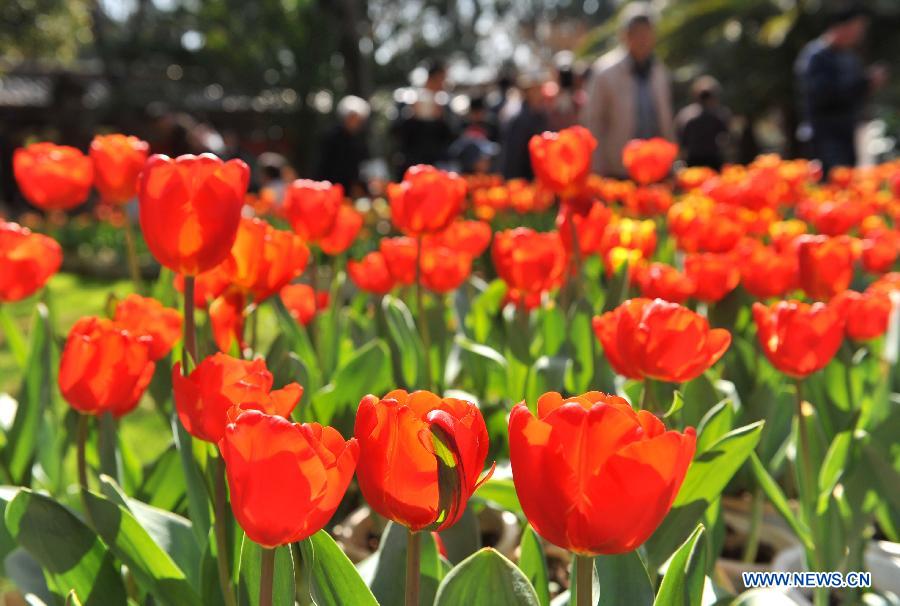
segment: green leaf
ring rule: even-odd
[[[387,294],[382,300],[382,307],[391,337],[401,362],[401,371],[403,379],[408,387],[415,388],[419,383],[420,370],[424,370],[424,347],[418,333],[412,314],[406,305],[400,300]]]
[[[660,606],[700,606],[702,601],[706,567],[705,529],[701,524],[673,555],[669,563],[654,604]]]
[[[12,354],[14,360],[19,368],[25,370],[28,358],[28,348],[26,344],[25,339],[14,320],[10,315],[5,305],[0,305],[0,330],[6,337],[6,341]]]
[[[528,579],[535,590],[541,606],[549,606],[550,602],[549,584],[549,577],[545,554],[539,538],[530,525],[525,526],[520,543],[520,553],[518,565],[522,572]]]
[[[599,599],[596,606],[652,606],[654,599],[654,588],[652,584],[646,567],[637,550],[626,553],[615,555],[603,555],[595,557],[594,564],[599,583]]]
[[[697,427],[697,451],[701,452],[707,449],[724,435],[732,430],[735,417],[735,408],[731,400],[725,399],[714,406],[703,416]]]
[[[376,339],[361,347],[335,374],[333,381],[320,390],[311,400],[311,406],[316,416],[316,421],[323,424],[331,424],[332,419],[349,409],[355,410],[360,398],[366,393],[382,394],[391,388],[392,378],[389,350],[383,340]]]
[[[824,514],[828,506],[828,502],[832,492],[844,473],[848,460],[852,443],[852,432],[848,430],[837,434],[829,447],[819,472],[818,481],[818,491],[817,512],[819,516]]]
[[[555,356],[559,351],[565,341],[566,329],[565,320],[565,316],[561,308],[555,305],[551,305],[540,309],[537,313],[541,316],[539,318],[540,323],[541,335],[543,339],[543,353],[548,356]]]
[[[111,552],[128,567],[143,590],[149,593],[162,603],[174,606],[200,604],[200,599],[188,582],[184,573],[164,550],[156,543],[128,509],[92,492],[84,492],[84,497],[91,524],[109,547]]]
[[[194,533],[198,543],[202,545],[206,543],[211,524],[208,500],[203,476],[196,460],[193,455],[192,438],[184,428],[174,412],[171,419],[175,444],[181,460],[188,498],[188,509]]]
[[[682,410],[683,423],[687,426],[699,426],[701,420],[722,398],[705,373],[683,385],[681,390],[684,398],[684,406]]]
[[[453,564],[458,563],[481,548],[481,539],[478,519],[475,515],[471,506],[468,505],[459,520],[449,528],[439,533],[447,553],[447,559]]]
[[[403,604],[405,592],[405,570],[407,549],[408,531],[404,526],[389,522],[384,531],[377,552],[362,564],[361,568],[366,567],[373,570],[370,585],[373,594],[380,604]],[[434,603],[434,598],[439,585],[444,576],[444,571],[441,565],[436,544],[430,532],[419,532],[418,539],[421,543],[420,568],[420,606],[429,606]]]
[[[476,297],[472,302],[470,311],[465,320],[465,325],[471,332],[472,337],[476,342],[483,343],[487,342],[493,320],[499,312],[507,290],[506,284],[502,280],[498,279],[490,283],[484,291]]]
[[[202,553],[194,535],[191,521],[181,516],[128,497],[120,489],[109,477],[100,476],[101,492],[110,500],[128,509],[138,522],[150,536],[171,558],[184,573],[189,583],[197,590],[201,586],[200,569]]]
[[[791,528],[799,539],[810,549],[814,548],[809,528],[794,514],[786,497],[777,482],[773,479],[755,453],[751,453],[750,458],[751,468],[760,487],[766,495],[773,506]]]
[[[731,431],[718,440],[707,449],[696,454],[670,512],[646,544],[648,553],[648,568],[655,569],[684,541],[690,529],[695,527],[709,505],[715,501],[730,480],[751,454],[760,438],[763,422],[759,421]]]
[[[53,387],[55,383],[55,374],[52,362],[52,331],[48,307],[40,301],[35,307],[35,318],[33,322],[23,383],[15,418],[7,436],[7,446],[2,454],[13,483],[24,485],[30,484],[31,469],[39,437],[41,420],[44,411],[50,407]]]
[[[378,606],[378,602],[348,558],[327,532],[322,530],[300,543],[304,568],[308,577],[311,597],[317,606]]]
[[[148,504],[166,511],[175,511],[180,509],[186,497],[186,488],[184,478],[184,473],[177,448],[173,443],[144,471],[144,481],[137,492],[136,497]]]
[[[485,548],[474,554],[452,569],[441,584],[434,602],[434,606],[539,606],[540,602],[534,589],[527,578],[513,563],[491,548]]]
[[[501,509],[512,512],[523,518],[524,516],[512,479],[505,479],[491,478],[480,487],[475,494],[475,498],[484,500],[494,504]]]
[[[18,544],[27,550],[40,564],[44,571],[48,586],[61,602],[73,590],[85,606],[107,606],[125,604],[126,598],[125,589],[112,555],[97,535],[65,507],[45,496],[23,488],[7,506],[5,516],[7,528]]]
[[[570,363],[565,380],[566,390],[571,393],[580,394],[589,390],[594,376],[595,367],[594,363],[596,340],[592,327],[592,310],[589,304],[582,299],[577,302],[572,311],[568,330],[571,355]]]
[[[679,411],[681,410],[684,405],[684,399],[680,391],[676,390],[673,394],[672,403],[669,408],[665,413],[663,417],[665,419],[669,419]]]
[[[259,606],[260,582],[260,571],[263,548],[244,535],[240,553],[238,593],[240,606]],[[272,585],[272,606],[295,606],[295,583],[290,546],[282,546],[275,548],[275,558]]]

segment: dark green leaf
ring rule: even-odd
[[[165,551],[156,543],[128,509],[92,492],[85,492],[84,497],[91,523],[116,557],[125,564],[134,575],[139,585],[163,604],[174,606],[200,604],[199,597],[188,582],[184,573]]]
[[[264,548],[244,536],[240,554],[238,594],[240,606],[259,606],[261,561]],[[290,546],[282,546],[275,548],[275,558],[272,585],[272,606],[295,606],[295,581]]]
[[[7,433],[7,445],[3,454],[11,480],[17,484],[27,485],[31,476],[31,469],[39,436],[41,419],[45,410],[50,407],[52,387],[55,383],[55,374],[52,362],[51,349],[52,331],[48,309],[44,303],[40,302],[35,305],[35,316],[32,327],[22,389],[12,427]]]
[[[308,577],[311,596],[317,606],[379,606],[377,601],[346,555],[329,535],[323,530],[300,543],[303,560],[303,568]]]
[[[389,522],[382,535],[378,550],[370,559],[368,566],[373,568],[370,587],[379,604],[402,604],[405,593],[405,571],[408,536],[409,532],[404,526]],[[444,574],[438,555],[436,544],[430,532],[419,532],[417,538],[421,543],[420,584],[420,606],[429,606],[434,603],[434,597]]]
[[[596,606],[652,606],[654,599],[654,587],[650,580],[647,569],[637,550],[617,555],[597,556],[593,562],[599,583],[599,599]]]
[[[792,529],[798,538],[812,550],[813,545],[809,529],[794,513],[790,506],[786,497],[780,487],[768,472],[755,453],[751,453],[750,458],[751,468],[756,477],[758,483],[771,503]]]
[[[126,595],[123,583],[113,557],[99,537],[65,507],[47,497],[23,488],[8,505],[6,509],[5,519],[8,530],[15,539],[43,568],[49,588],[61,602],[73,589],[84,606],[112,606],[125,604]]]
[[[525,526],[520,543],[520,553],[518,565],[522,572],[528,579],[535,590],[540,606],[550,606],[549,579],[545,554],[539,538],[529,524]]]
[[[513,512],[522,517],[524,517],[516,492],[514,484],[512,479],[503,479],[491,478],[480,487],[475,494],[475,497],[492,503],[502,509]]]
[[[700,606],[702,601],[706,567],[705,531],[702,525],[699,525],[681,547],[676,551],[669,563],[654,604],[660,606]]]
[[[716,500],[731,478],[745,462],[758,442],[763,425],[761,421],[730,431],[706,450],[696,454],[670,512],[646,544],[648,555],[648,568],[654,569],[664,562],[685,539],[690,529],[695,527],[709,505]]]
[[[485,548],[474,554],[452,569],[441,584],[434,602],[434,606],[540,606],[538,596],[526,577],[513,563],[491,548]]]
[[[565,380],[566,390],[571,393],[581,394],[589,390],[594,376],[595,366],[594,359],[595,355],[596,339],[592,327],[592,310],[589,304],[583,300],[579,300],[572,310],[568,330],[569,341],[568,345],[571,352],[571,360]]]
[[[310,403],[318,423],[331,424],[331,420],[346,410],[355,410],[360,398],[367,393],[382,394],[391,388],[392,378],[389,352],[385,343],[381,339],[376,339],[361,347],[335,374],[334,380],[314,395]]]
[[[473,512],[470,504],[456,523],[448,529],[439,533],[445,547],[449,561],[454,564],[458,563],[482,547],[478,519]]]
[[[382,307],[391,337],[401,363],[401,370],[404,381],[409,388],[415,388],[419,383],[420,370],[424,370],[424,347],[417,331],[414,319],[408,307],[400,300],[387,294],[382,300]]]
[[[6,337],[6,342],[15,361],[20,369],[25,369],[27,364],[28,356],[28,348],[24,336],[9,313],[6,306],[0,304],[0,330]]]

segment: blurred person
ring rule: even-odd
[[[547,130],[549,125],[542,86],[548,79],[542,74],[522,74],[518,80],[518,86],[521,92],[521,102],[517,111],[503,128],[501,136],[501,172],[505,179],[521,178],[532,179],[533,175],[528,144],[531,137]]]
[[[652,9],[647,2],[634,2],[624,7],[620,22],[620,46],[596,60],[586,87],[587,97],[581,120],[599,142],[594,155],[593,170],[604,176],[624,178],[628,175],[622,163],[622,151],[627,142],[633,139],[645,139],[660,137],[674,141],[675,137],[671,100],[671,88],[668,70],[653,54],[656,40]]]
[[[447,160],[448,149],[454,138],[453,117],[448,106],[449,96],[445,90],[447,70],[443,62],[436,60],[427,65],[427,78],[423,87],[416,90],[414,102],[401,106],[394,130],[398,145],[397,169],[400,175],[409,167],[418,164],[438,165]]]
[[[261,194],[268,194],[276,208],[280,207],[282,203],[287,183],[285,179],[285,169],[287,165],[287,161],[285,157],[280,154],[273,152],[265,152],[260,155],[256,163],[259,175],[259,189]]]
[[[573,52],[567,51],[561,51],[554,57],[557,73],[557,78],[555,82],[548,82],[544,88],[549,101],[548,120],[550,130],[558,131],[578,123],[579,116],[585,101],[584,92],[575,69]]]
[[[342,185],[347,195],[355,198],[367,194],[367,187],[361,173],[362,165],[371,157],[366,139],[366,127],[371,111],[369,102],[357,96],[350,95],[340,99],[336,109],[338,123],[325,136],[320,145],[321,158],[315,178]]]
[[[728,141],[730,116],[728,110],[721,106],[719,99],[721,88],[719,82],[711,76],[701,76],[693,82],[692,90],[695,102],[683,108],[677,115],[675,120],[678,136],[678,141],[685,161],[688,166],[704,166],[720,170],[724,162],[724,151]]]
[[[490,120],[484,97],[473,97],[470,101],[468,113],[466,117],[466,125],[460,136],[454,141],[449,150],[449,157],[458,164],[458,170],[464,174],[486,174],[491,172],[494,157],[498,154],[499,148],[495,141],[496,135],[496,128]]]
[[[811,141],[812,156],[821,162],[825,175],[835,166],[856,166],[855,132],[867,97],[886,83],[887,71],[882,64],[865,69],[856,49],[865,37],[869,16],[864,8],[854,5],[844,5],[831,13],[828,27],[820,37],[808,43],[801,52],[795,64],[795,74],[798,79],[804,122],[801,128],[801,139]]]

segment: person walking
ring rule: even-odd
[[[730,116],[728,110],[721,106],[719,99],[721,88],[717,80],[710,76],[701,76],[693,84],[692,89],[695,102],[683,108],[677,115],[675,120],[678,136],[678,141],[684,160],[688,166],[704,166],[720,170],[724,162],[724,151],[728,141]]]
[[[592,74],[587,84],[587,100],[581,116],[582,124],[587,127],[598,141],[593,160],[593,170],[603,176],[624,178],[627,174],[622,162],[622,151],[629,140],[659,137],[674,141],[675,135],[671,101],[671,85],[668,70],[653,53],[656,41],[652,10],[647,2],[635,2],[626,6],[620,20],[621,45],[597,60],[592,69]]]
[[[820,37],[808,43],[801,52],[795,64],[804,122],[800,129],[800,139],[810,141],[812,157],[821,161],[824,174],[828,174],[832,168],[839,166],[855,166],[857,161],[855,134],[865,102],[870,94],[882,86],[888,77],[884,66],[876,65],[865,69],[856,49],[865,36],[868,24],[868,12],[859,6],[845,6],[832,13],[828,27]]]

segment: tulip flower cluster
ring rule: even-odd
[[[13,426],[0,442],[0,472],[23,487],[11,502],[2,493],[10,537],[44,569],[48,588],[112,604],[127,594],[160,603],[242,603],[249,590],[270,606],[273,587],[291,602],[300,588],[319,604],[442,604],[490,585],[498,603],[536,604],[563,601],[593,605],[595,567],[603,603],[651,596],[640,603],[710,602],[701,588],[714,581],[717,600],[729,589],[709,555],[736,532],[724,513],[734,490],[753,499],[743,558],[754,561],[766,499],[786,521],[810,571],[864,566],[868,537],[878,533],[897,541],[890,488],[898,470],[889,452],[900,301],[900,162],[821,175],[815,163],[768,156],[720,170],[677,167],[678,146],[660,139],[631,141],[622,154],[630,181],[589,174],[597,143],[585,128],[575,127],[529,140],[535,182],[454,174],[429,165],[413,166],[377,200],[349,201],[340,185],[301,178],[287,185],[282,200],[267,190],[248,197],[249,166],[210,155],[154,156],[145,142],[126,135],[97,136],[87,152],[40,142],[15,151],[15,177],[26,200],[55,218],[87,201],[93,188],[107,214],[137,199],[140,235],[162,270],[149,298],[135,275],[135,293],[110,297],[105,312],[76,319],[57,357],[51,326],[38,331],[29,347],[6,311],[22,309],[62,266],[63,248],[51,237],[0,219],[0,326],[26,379]],[[141,467],[129,442],[114,433],[126,415],[149,402],[173,429],[159,462]],[[355,569],[327,533],[351,509],[367,515],[366,543],[389,520],[377,551]],[[484,509],[509,509],[520,545],[505,550],[519,565],[467,544]],[[56,531],[84,539],[91,557],[65,571],[46,549]],[[73,517],[64,471],[54,468],[74,442],[82,509]],[[63,425],[41,383],[57,388],[79,423],[74,440],[57,439]],[[24,499],[41,499],[46,524],[26,518]],[[550,546],[571,571],[546,566]],[[101,494],[91,490],[90,467],[103,474]],[[175,549],[197,538],[187,559]],[[827,604],[828,591],[815,591],[816,606]],[[406,551],[398,551],[397,530],[406,534]],[[610,596],[620,578],[629,592]],[[846,593],[847,603],[863,603],[861,595]],[[290,572],[302,561],[302,583]],[[353,538],[335,529],[346,549]]]

